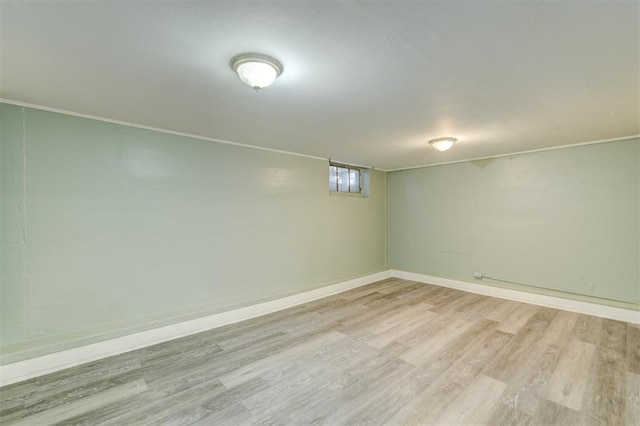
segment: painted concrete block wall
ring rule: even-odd
[[[1,270],[2,359],[5,363],[151,327],[215,313],[317,288],[347,279],[385,270],[386,174],[372,171],[369,198],[330,195],[328,188],[328,163],[320,160],[217,143],[21,107],[1,104],[2,206]]]
[[[388,261],[392,268],[435,276],[474,282],[475,271],[500,278],[524,282],[533,286],[634,303],[640,303],[640,139],[629,140],[409,170],[388,173]],[[483,284],[491,284],[491,280],[483,280]]]

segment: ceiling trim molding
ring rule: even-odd
[[[0,103],[35,109],[104,122],[179,136],[218,143],[252,149],[319,160],[329,162],[335,159],[264,147],[214,138],[182,132],[150,126],[143,125],[81,113],[50,107],[43,106],[4,98],[0,98]],[[446,165],[514,156],[519,155],[598,144],[622,141],[631,139],[640,138],[640,134],[637,134],[615,138],[605,139],[536,149],[523,151],[519,151],[482,157],[429,164],[393,169],[385,169],[372,166],[361,166],[384,172],[391,172]]]
[[[264,147],[230,141],[165,129],[143,125],[136,124],[124,121],[112,119],[81,113],[33,104],[2,98],[0,98],[0,103],[2,103],[67,115],[120,125],[147,130],[207,141],[253,149],[313,159],[329,162],[329,158],[310,155]],[[385,170],[375,168],[378,170]]]
[[[633,139],[640,139],[640,134],[637,134],[621,137],[590,141],[572,144],[556,146],[523,151],[517,151],[509,153],[466,159],[431,164],[384,170],[387,172],[391,172],[416,169],[430,167],[454,164],[468,162],[507,157],[519,155],[563,149],[584,146],[606,143],[616,142]]]

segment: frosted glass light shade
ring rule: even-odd
[[[453,145],[457,140],[456,138],[444,137],[446,138],[440,138],[429,141],[432,147],[438,151],[443,152],[451,148]]]
[[[259,62],[247,62],[242,64],[238,67],[237,72],[241,80],[250,87],[257,88],[262,88],[271,85],[277,76],[277,72],[273,67],[268,64]]]
[[[271,85],[282,71],[282,65],[276,59],[262,54],[254,53],[245,53],[234,57],[231,61],[231,66],[245,84],[257,90]]]

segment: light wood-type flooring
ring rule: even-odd
[[[184,424],[213,425],[276,424],[311,425],[366,424],[415,425],[421,424],[554,425],[601,425],[640,424],[640,326],[396,279],[390,279],[273,314],[109,358],[6,387],[1,389],[0,425],[88,424],[129,425]]]

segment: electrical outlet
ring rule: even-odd
[[[474,272],[474,278],[478,279],[482,279],[483,278],[483,274],[480,272]]]

